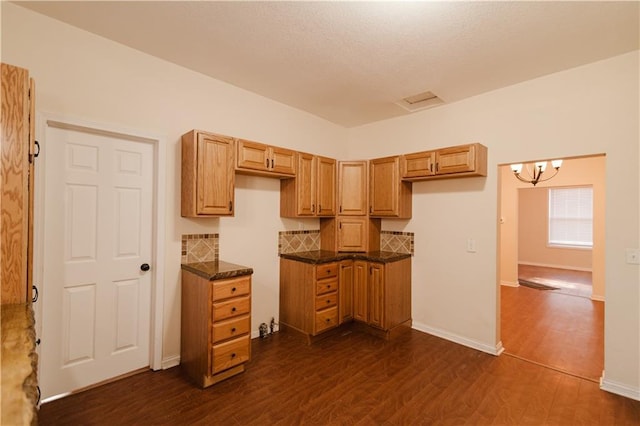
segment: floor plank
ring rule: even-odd
[[[601,377],[604,366],[604,302],[555,291],[533,289],[525,286],[515,287],[501,286],[501,340],[507,353],[527,360],[542,364],[595,381]],[[527,267],[523,276],[527,278],[534,276],[554,277],[557,281],[566,280],[590,284],[590,273],[575,271],[566,271],[550,268]]]
[[[252,340],[252,359],[245,372],[204,390],[194,387],[177,367],[157,372],[146,372],[42,405],[39,415],[40,425],[119,425],[140,424],[169,425],[215,424],[238,425],[307,425],[486,424],[637,424],[640,420],[640,402],[601,391],[595,383],[506,355],[496,357],[426,334],[413,330],[389,342],[358,332],[338,334],[311,346],[285,333],[277,333],[267,338]]]

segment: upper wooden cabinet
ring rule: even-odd
[[[182,200],[181,213],[183,217],[220,216],[233,216],[234,186],[234,140],[230,137],[193,130],[182,136]]]
[[[442,178],[449,178],[479,176],[487,176],[487,148],[479,143],[471,144],[445,148],[437,150],[420,152],[408,154],[402,156],[402,175],[403,179],[412,181]]]
[[[295,175],[295,164],[296,152],[292,150],[241,139],[237,139],[236,171],[240,173],[254,174],[268,176],[287,177],[291,177]]]
[[[336,160],[329,158],[303,153],[297,153],[297,168],[296,177],[292,179],[282,179],[281,184],[281,217],[297,217],[314,216],[321,217],[336,216]]]
[[[400,156],[393,156],[370,160],[369,165],[369,217],[391,217],[407,219],[411,218],[412,210],[412,187],[411,182],[407,182],[402,180],[400,169]]]
[[[35,85],[29,74],[28,70],[3,63],[1,67],[1,126],[2,130],[1,157],[1,233],[0,249],[1,253],[1,304],[31,303],[32,283],[34,164],[35,153],[34,126],[35,121],[34,110]]]
[[[368,211],[367,198],[367,161],[340,161],[338,164],[338,214],[345,216],[366,216]]]

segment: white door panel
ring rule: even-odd
[[[43,314],[41,385],[44,398],[72,391],[149,365],[150,353],[151,272],[141,271],[140,265],[151,261],[153,186],[153,148],[152,144],[50,126],[47,130],[45,159],[46,163],[44,245]]]

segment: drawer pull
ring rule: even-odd
[[[231,356],[232,359],[236,357],[236,353],[232,353]]]
[[[236,287],[232,287],[231,292],[235,292],[237,290]]]
[[[236,307],[232,307],[231,311],[234,312],[236,312]]]
[[[328,318],[326,320],[327,323],[331,322],[331,320],[332,319]]]
[[[330,304],[331,302],[331,300],[327,300],[327,304]]]
[[[330,289],[331,287],[331,285],[327,285],[327,289]]]
[[[234,326],[231,330],[232,333],[235,333],[236,332],[236,328]]]

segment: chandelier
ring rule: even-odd
[[[549,180],[557,174],[562,164],[563,160],[552,160],[551,163],[552,168],[555,169],[554,173],[549,176],[545,176],[544,180],[542,177],[547,167],[547,161],[537,162],[534,165],[532,171],[527,164],[526,171],[528,176],[526,177],[522,176],[523,167],[523,163],[513,164],[510,166],[516,178],[523,182],[530,183],[534,186],[538,183]]]

